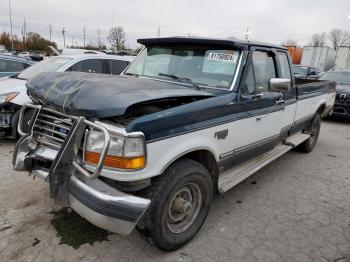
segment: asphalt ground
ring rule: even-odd
[[[350,122],[322,121],[321,134],[317,145],[313,152],[307,154],[291,151],[266,167],[225,194],[215,197],[211,210],[205,224],[197,236],[185,247],[174,252],[164,253],[146,243],[135,230],[128,238],[113,234],[105,234],[82,219],[68,218],[73,212],[62,218],[52,213],[54,207],[48,196],[48,185],[38,179],[34,180],[25,173],[12,171],[11,160],[14,141],[0,140],[0,261],[260,261],[340,261],[350,261]],[[66,222],[67,230],[63,230],[64,236],[55,226],[59,220]],[[75,245],[66,240],[72,238]]]

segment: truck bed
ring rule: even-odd
[[[314,93],[324,93],[335,92],[336,84],[336,82],[330,81],[321,80],[305,79],[295,79],[295,82],[297,87],[297,91],[298,97],[305,95],[308,95]]]

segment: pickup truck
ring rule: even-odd
[[[49,73],[35,77],[27,83],[28,93],[33,102],[22,107],[18,129],[22,136],[15,146],[13,160],[14,170],[26,170],[32,175],[48,182],[51,197],[57,205],[68,206],[93,224],[118,234],[129,235],[135,227],[146,240],[160,249],[168,251],[180,248],[192,239],[200,229],[206,219],[214,194],[224,193],[269,163],[294,148],[304,152],[313,151],[320,132],[321,118],[331,111],[335,98],[335,82],[302,79],[295,82],[291,69],[290,58],[286,48],[260,42],[218,39],[170,37],[137,40],[145,47],[121,76],[114,76],[79,73]],[[30,109],[34,109],[28,131],[24,132],[21,127],[23,114]]]

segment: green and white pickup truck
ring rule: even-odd
[[[304,152],[311,152],[316,144],[320,130],[322,116],[328,115],[334,104],[336,83],[327,81],[309,80],[295,80],[292,73],[289,55],[284,47],[263,43],[221,39],[187,38],[172,37],[139,40],[145,47],[130,66],[119,76],[78,73],[47,73],[31,79],[27,84],[28,94],[34,103],[23,106],[20,116],[19,132],[22,136],[15,146],[13,163],[15,170],[25,170],[49,183],[50,193],[56,204],[70,207],[93,224],[116,233],[127,235],[136,227],[146,240],[163,250],[173,250],[181,247],[194,237],[205,221],[214,195],[225,192],[280,156],[294,148]],[[26,110],[32,110],[29,132],[23,132],[22,127]]]

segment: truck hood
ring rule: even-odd
[[[19,94],[10,102],[12,103],[20,105],[31,102],[30,98],[27,96],[27,92],[25,84],[28,81],[24,80],[15,78],[1,78],[0,81],[0,94],[3,94],[16,92]]]
[[[130,76],[116,76],[97,74],[72,72],[56,73],[49,73],[41,74],[27,82],[28,94],[33,100],[42,104],[52,106],[57,110],[69,114],[83,116],[90,118],[103,118],[120,116],[124,115],[128,107],[132,105],[148,101],[170,98],[187,97],[209,97],[214,95],[203,91],[199,91],[187,86],[180,84]]]

